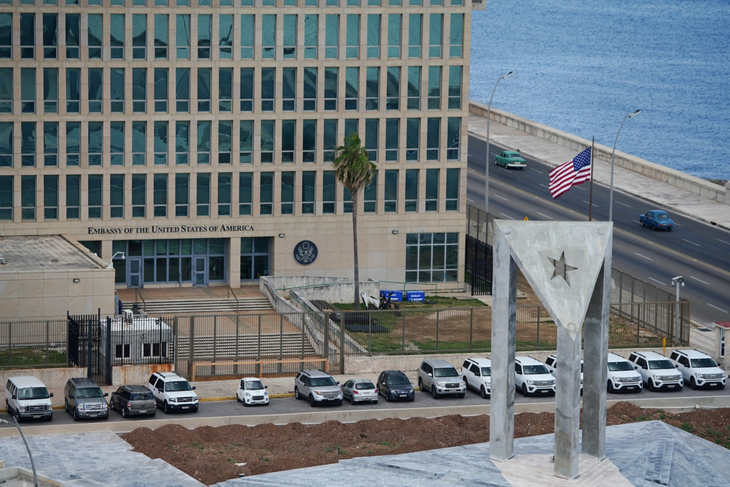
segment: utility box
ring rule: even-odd
[[[407,291],[406,294],[406,300],[409,302],[423,302],[425,299],[425,292],[423,291]]]
[[[403,298],[403,292],[395,290],[380,290],[380,297],[387,300],[389,295],[392,302],[401,302]]]

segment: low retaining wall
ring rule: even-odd
[[[713,201],[730,205],[730,181],[724,187],[710,182],[616,150],[614,159],[615,165]],[[592,143],[588,140],[539,123],[492,107],[490,111],[490,120],[496,122],[570,149],[579,152]],[[595,144],[594,158],[610,163],[612,148],[599,144]],[[469,108],[470,113],[486,118],[487,114],[487,105],[471,101]]]

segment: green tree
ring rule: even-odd
[[[358,238],[357,227],[358,203],[361,191],[371,182],[376,170],[376,165],[370,161],[367,150],[362,146],[358,133],[353,133],[345,137],[344,144],[336,148],[337,156],[333,163],[336,177],[351,194],[352,202],[353,243],[354,265],[354,308],[358,310],[360,305],[359,280]]]

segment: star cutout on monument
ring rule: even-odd
[[[559,276],[563,278],[566,283],[570,286],[570,283],[568,279],[568,272],[578,269],[577,267],[571,266],[565,262],[565,252],[563,251],[559,259],[547,258],[555,267],[551,280]]]

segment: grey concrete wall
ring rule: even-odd
[[[616,150],[614,159],[615,165],[711,200],[730,205],[730,185],[722,186],[710,182]],[[491,120],[576,151],[576,153],[591,145],[591,141],[504,111],[492,107],[490,111]],[[611,158],[612,147],[595,144],[594,158],[609,162]],[[471,101],[469,113],[483,117],[487,116],[487,105]]]
[[[262,293],[265,293],[263,281],[267,280],[274,289],[295,288],[298,294],[309,299],[320,299],[332,302],[336,302],[345,303],[352,302],[354,295],[354,285],[351,279],[342,277],[314,276],[267,276],[260,279],[261,282],[260,287]],[[381,288],[380,281],[361,281],[359,285],[361,291],[377,297]]]

